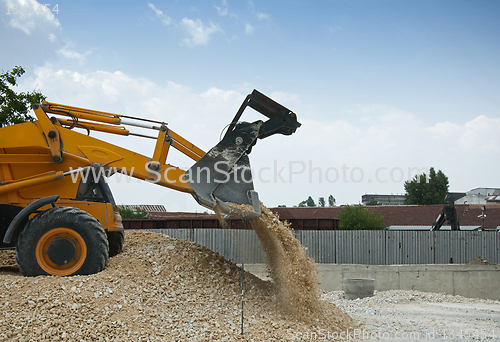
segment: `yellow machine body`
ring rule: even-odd
[[[28,275],[48,274],[59,275],[86,274],[98,272],[105,266],[108,257],[119,253],[123,244],[123,228],[122,221],[106,180],[115,171],[165,187],[190,194],[202,205],[213,210],[217,205],[222,212],[244,218],[252,218],[260,215],[260,204],[252,182],[242,184],[238,181],[226,182],[230,175],[238,176],[250,172],[248,154],[258,138],[263,138],[276,133],[291,135],[299,125],[294,113],[254,90],[246,99],[222,141],[207,153],[170,129],[162,122],[47,102],[32,106],[37,120],[0,128],[0,228],[0,248],[16,248],[17,258],[21,273]],[[155,148],[149,157],[90,136],[91,131],[127,136],[134,135],[155,140]],[[166,163],[170,147],[175,148],[193,160],[195,164],[187,171]],[[250,106],[271,119],[265,122],[237,123],[245,106]],[[226,173],[200,177],[200,172],[189,172],[199,168],[215,170],[221,162]],[[126,126],[135,126],[155,131],[153,135],[132,133]],[[252,204],[255,210],[236,210],[227,203]],[[75,129],[84,129],[86,133]]]

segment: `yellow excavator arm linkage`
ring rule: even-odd
[[[48,274],[60,276],[92,274],[101,271],[110,257],[119,253],[123,249],[124,229],[119,211],[106,179],[114,174],[122,174],[190,194],[202,206],[245,219],[251,219],[261,215],[259,196],[254,190],[249,155],[257,140],[276,134],[290,135],[300,126],[294,113],[255,90],[244,101],[220,142],[206,152],[172,130],[163,122],[47,102],[32,106],[38,120],[0,127],[0,249],[15,247],[18,266],[23,275],[34,276]],[[144,155],[89,135],[93,131],[123,136],[136,136],[154,140],[154,149],[150,155]],[[170,148],[175,148],[193,160],[194,164],[186,171],[167,163]],[[242,122],[238,121],[246,107],[250,107],[267,117],[268,121]]]
[[[237,113],[223,139],[207,153],[169,128],[164,122],[64,105],[45,101],[40,105],[33,106],[37,121],[3,127],[0,136],[0,203],[24,203],[50,195],[61,195],[61,198],[72,199],[77,190],[79,178],[74,174],[93,171],[107,171],[106,176],[117,172],[179,191],[192,194],[198,203],[213,210],[217,205],[226,213],[245,218],[260,216],[260,206],[257,194],[253,189],[248,155],[256,141],[277,133],[290,135],[300,126],[294,113],[255,90],[245,100]],[[124,136],[137,136],[156,140],[155,147],[150,157],[90,136],[90,131],[95,131]],[[187,172],[166,162],[171,146],[196,162]],[[251,123],[238,121],[247,105],[266,116],[270,120]],[[232,209],[227,203],[248,204],[254,206],[254,211]],[[154,131],[154,135],[134,133],[126,126],[137,127]],[[73,128],[86,129],[87,135],[77,132]],[[241,178],[251,182],[240,182]],[[205,174],[199,170],[209,170]],[[50,118],[48,114],[57,115]]]
[[[151,125],[141,125],[158,131],[155,148],[151,158],[92,137],[65,128],[74,124],[75,119],[50,119],[46,113],[73,115],[80,118],[99,121],[108,123],[99,123],[79,120],[75,126],[86,129],[121,135],[129,135],[130,131],[120,124],[123,116],[111,113],[97,112],[87,109],[66,106],[45,102],[40,106],[34,106],[34,112],[38,119],[35,123],[46,142],[46,154],[0,154],[0,163],[31,164],[62,164],[66,159],[70,159],[80,167],[91,166],[97,168],[101,167],[121,171],[133,177],[143,180],[152,181],[159,185],[165,186],[183,192],[193,192],[189,184],[183,180],[182,176],[186,171],[166,163],[167,156],[170,146],[174,147],[195,161],[199,160],[205,152],[184,138],[167,128],[167,124],[156,122]],[[30,177],[30,181],[22,180],[17,181],[16,189],[22,188],[21,183],[30,186],[64,178],[59,173],[57,177],[51,177],[43,172],[37,175]],[[39,135],[33,134],[23,134],[22,145],[27,146],[39,146]],[[21,142],[11,140],[11,144],[2,144],[4,148],[15,147],[20,147]],[[13,184],[0,187],[0,193],[11,191]],[[71,170],[64,170],[69,172],[75,168],[70,166]],[[45,149],[40,146],[40,152]]]

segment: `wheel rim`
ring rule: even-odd
[[[39,240],[36,247],[36,258],[38,263],[43,270],[49,274],[59,276],[64,276],[72,274],[79,270],[86,258],[87,254],[87,248],[84,239],[76,232],[71,229],[62,227],[52,229],[43,235]]]

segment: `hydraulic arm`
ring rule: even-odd
[[[48,274],[60,276],[91,274],[101,271],[109,258],[122,252],[125,235],[121,217],[105,178],[120,173],[192,195],[199,204],[222,213],[249,219],[260,215],[260,201],[254,188],[248,155],[258,140],[277,133],[290,136],[300,125],[294,113],[255,90],[244,101],[222,140],[214,147],[206,152],[172,130],[164,122],[46,102],[32,107],[38,120],[0,128],[0,249],[16,247],[16,259],[22,275],[33,276]],[[109,142],[90,136],[92,131],[125,136],[135,136],[156,141],[151,155],[143,155]],[[193,160],[195,164],[187,171],[171,165],[167,160],[171,148],[175,148]],[[266,121],[239,122],[241,115],[248,106],[268,117]],[[147,131],[134,132],[138,127]]]
[[[58,186],[41,186],[49,182],[58,182],[71,199],[71,185],[66,176],[92,168],[108,172],[112,170],[176,190],[192,194],[198,203],[210,209],[218,208],[224,213],[245,218],[260,216],[260,206],[257,194],[254,190],[248,155],[258,140],[277,133],[290,135],[300,126],[294,113],[255,90],[244,101],[221,141],[207,153],[172,130],[163,122],[46,102],[33,106],[38,121],[3,128],[4,132],[0,138],[0,162],[5,170],[9,164],[18,174],[6,177],[0,185],[0,195],[35,186],[41,191],[35,191],[34,198],[39,198],[43,195],[60,195]],[[90,136],[91,130],[126,136],[132,135],[156,140],[155,148],[151,156],[145,156]],[[175,148],[195,161],[194,165],[187,171],[166,163],[170,147]],[[267,117],[268,121],[238,122],[246,107],[251,107]],[[158,132],[153,135],[134,133],[127,126],[146,128]],[[230,203],[251,205],[253,210],[236,209]],[[87,135],[76,132],[74,128],[87,130]],[[31,165],[29,171],[22,166],[27,164]],[[58,116],[49,118],[48,113]]]
[[[446,221],[450,224],[451,230],[455,231],[456,230],[460,230],[460,224],[457,215],[456,209],[454,203],[457,200],[465,196],[465,193],[448,193],[445,198],[448,203],[443,208],[441,212],[438,216],[435,223],[431,226],[431,231],[435,231],[440,229]]]

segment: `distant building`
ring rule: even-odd
[[[367,211],[379,213],[383,218],[384,226],[389,227],[389,230],[430,230],[443,208],[443,204],[437,205],[419,205],[371,206],[367,207]],[[123,221],[125,229],[194,229],[223,228],[215,216],[202,213],[182,212],[169,212],[149,211],[153,215],[145,219],[127,219]],[[294,230],[338,230],[340,223],[337,213],[345,207],[343,206],[337,207],[288,207],[270,208],[271,211],[279,215],[280,219],[288,221]],[[460,205],[456,206],[457,213],[460,223],[460,230],[475,230],[480,229],[484,226],[485,230],[500,230],[500,205],[486,206],[484,223],[481,216],[483,212],[481,205]],[[231,229],[253,229],[249,223],[240,219],[231,217],[226,219],[227,226]],[[451,230],[450,224],[446,221],[441,230]],[[144,206],[143,209],[162,209],[154,207]]]
[[[150,218],[159,217],[161,217],[167,214],[167,212],[166,208],[162,205],[146,205],[142,204],[144,205],[119,205],[135,212],[139,211],[143,211],[148,213]]]
[[[500,190],[495,190],[493,193],[493,195],[486,197],[486,202],[489,204],[500,204]]]
[[[163,212],[167,212],[166,208],[162,205],[147,205],[144,204],[140,205],[119,205],[134,211],[144,211],[150,213]]]
[[[472,204],[500,204],[500,189],[496,188],[476,188],[466,192],[466,196],[459,199],[454,202],[456,204],[465,204],[463,203]]]
[[[375,200],[383,205],[404,205],[404,203],[405,195],[391,194],[392,195],[372,194],[364,194],[366,195],[362,195],[362,204],[366,205],[366,203],[370,201]]]

